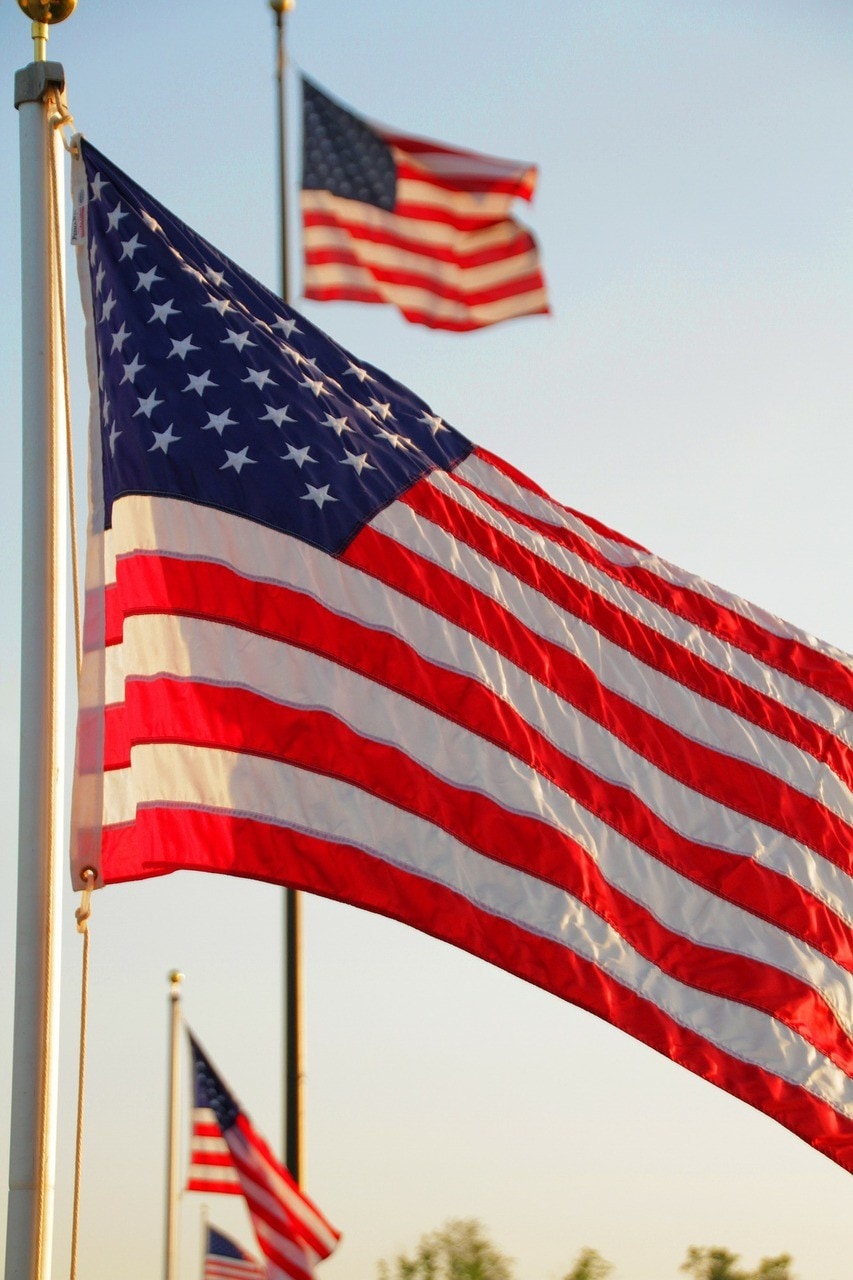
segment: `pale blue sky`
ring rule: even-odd
[[[853,13],[847,0],[485,0],[435,0],[430,6],[300,0],[289,24],[293,59],[340,99],[401,129],[541,164],[540,190],[527,219],[541,243],[555,313],[460,337],[408,326],[386,308],[309,304],[310,317],[355,352],[412,385],[442,416],[546,485],[555,496],[848,650],[853,648],[851,577],[853,426]],[[746,1257],[792,1251],[802,1280],[847,1280],[853,1248],[852,1179],[778,1126],[592,1018],[496,970],[397,925],[314,900],[306,909],[308,1188],[345,1235],[338,1255],[323,1266],[320,1280],[371,1280],[376,1264],[452,1216],[477,1216],[518,1265],[519,1280],[558,1280],[582,1245],[597,1246],[624,1280],[674,1280],[688,1244],[725,1244]],[[81,1276],[145,1280],[161,1268],[168,969],[184,968],[186,1016],[259,1126],[280,1145],[279,892],[263,886],[184,875],[98,894],[93,919],[92,1023]],[[52,35],[49,55],[65,64],[70,109],[91,141],[189,223],[269,284],[277,283],[272,19],[264,0],[79,1],[78,12]],[[18,143],[12,72],[31,58],[28,24],[9,0],[0,12],[0,59],[7,106],[0,118],[0,257],[4,464],[1,473],[0,757],[4,781],[0,823],[8,876],[0,902],[0,1038],[9,1047],[12,1017],[20,554]],[[55,1277],[67,1274],[79,953],[68,893],[63,1018],[62,1134]],[[69,290],[76,436],[81,476],[86,412],[78,298]],[[183,1211],[183,1280],[196,1276],[201,1196],[188,1196]],[[11,1055],[0,1053],[0,1168],[6,1169]],[[239,1203],[209,1204],[212,1220],[252,1241]]]

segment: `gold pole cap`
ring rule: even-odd
[[[52,25],[63,21],[69,17],[76,7],[77,0],[18,0],[19,7],[33,22]]]
[[[295,7],[295,0],[269,0],[270,7],[275,13],[280,15],[286,12],[292,11]]]
[[[184,980],[184,974],[178,970],[171,970],[168,976],[170,983],[173,988],[177,988]]]

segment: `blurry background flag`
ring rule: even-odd
[[[95,867],[100,885],[194,867],[285,883],[386,914],[468,950],[593,1012],[770,1115],[849,1169],[853,1167],[853,768],[853,661],[842,653],[556,502],[512,467],[472,444],[402,384],[351,356],[171,215],[83,140],[75,163],[78,255],[92,358],[92,514],[75,806],[74,868]]]
[[[508,318],[549,311],[536,242],[508,213],[514,198],[532,199],[536,176],[535,166],[482,155],[403,134],[356,116],[303,78],[303,163],[302,192],[305,297],[321,301],[344,300],[395,304],[408,320],[432,327],[459,331],[479,328]]]
[[[243,1195],[241,1183],[229,1149],[216,1115],[209,1102],[209,1092],[198,1073],[193,1074],[193,1104],[188,1178],[186,1190],[222,1194]]]
[[[329,1256],[338,1243],[340,1235],[301,1190],[289,1173],[278,1161],[225,1086],[192,1034],[190,1039],[193,1062],[194,1095],[197,1108],[201,1105],[208,1109],[220,1131],[231,1157],[238,1181],[236,1189],[244,1195],[260,1248],[267,1261],[269,1280],[289,1277],[293,1280],[311,1280],[315,1264]],[[194,1185],[190,1181],[188,1189],[233,1191],[232,1186],[213,1187],[208,1184]]]
[[[220,1231],[208,1225],[207,1229],[203,1276],[202,1280],[267,1280],[267,1268],[259,1263],[248,1254],[232,1239]]]

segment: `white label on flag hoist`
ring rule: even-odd
[[[73,190],[73,210],[71,232],[71,245],[77,245],[87,243],[87,234],[88,190],[84,172],[82,180],[76,183]]]

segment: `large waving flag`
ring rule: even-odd
[[[83,141],[77,166],[80,261],[92,361],[92,506],[73,867],[95,867],[99,885],[193,867],[289,884],[387,914],[466,949],[593,1012],[778,1120],[846,1168],[853,1168],[853,805],[851,801],[852,659],[556,502],[510,466],[471,444],[408,389],[348,354],[202,240]]]
[[[321,301],[342,300],[395,304],[408,320],[436,328],[460,331],[479,328],[510,318],[549,311],[536,243],[530,233],[509,215],[513,199],[532,200],[536,178],[536,166],[478,154],[404,134],[358,117],[303,78],[303,151],[302,202],[305,297]]]
[[[213,1185],[189,1179],[188,1189],[236,1192],[244,1196],[261,1251],[266,1259],[268,1280],[312,1280],[314,1266],[332,1253],[341,1236],[298,1186],[288,1171],[281,1165],[228,1090],[194,1037],[190,1036],[193,1064],[195,1111],[205,1110],[218,1128],[236,1172],[236,1181],[229,1185]]]

